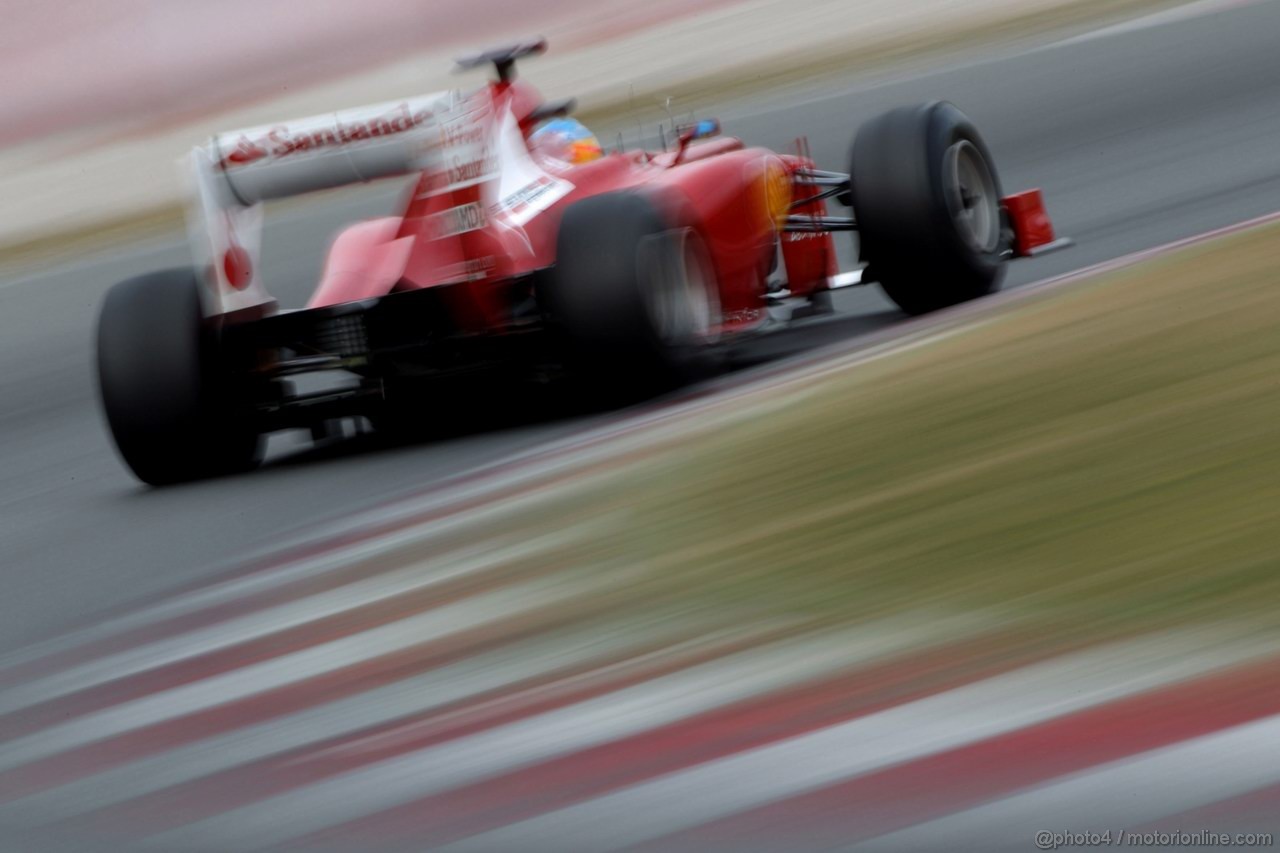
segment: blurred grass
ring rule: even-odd
[[[772,410],[675,444],[586,495],[583,507],[626,506],[628,521],[595,541],[594,552],[644,564],[667,598],[702,608],[842,622],[912,611],[981,612],[995,619],[1027,620],[1052,637],[1093,639],[1180,624],[1248,620],[1272,627],[1280,599],[1280,233],[1272,227],[1024,302],[945,338],[856,367],[778,396]]]

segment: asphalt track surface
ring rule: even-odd
[[[94,320],[104,292],[113,282],[143,272],[188,262],[182,234],[119,248],[89,260],[0,282],[0,547],[5,594],[0,599],[0,650],[8,650],[83,623],[99,610],[204,577],[299,530],[608,419],[620,413],[577,414],[557,409],[500,417],[476,432],[406,447],[376,448],[359,439],[316,451],[295,436],[273,439],[267,466],[255,474],[157,491],[140,487],[116,458],[98,413],[91,358]],[[1078,240],[1075,250],[1014,265],[1006,287],[1012,287],[1280,209],[1280,65],[1275,58],[1275,34],[1280,31],[1280,3],[1268,2],[1199,18],[1021,50],[1005,56],[871,78],[864,77],[730,105],[721,113],[726,130],[755,143],[786,149],[797,134],[806,134],[821,165],[841,169],[853,130],[862,120],[889,106],[943,97],[960,105],[982,129],[995,153],[1006,189],[1042,186],[1060,231]],[[324,243],[341,223],[392,207],[386,190],[352,200],[283,211],[268,227],[265,258],[267,280],[286,304],[301,302],[318,270]],[[841,293],[834,318],[759,340],[737,355],[742,366],[773,361],[904,321],[875,289]]]

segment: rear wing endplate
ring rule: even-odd
[[[337,187],[423,171],[436,145],[439,121],[457,107],[460,98],[455,92],[445,92],[220,134],[194,149],[186,162],[192,186],[188,208],[188,228],[198,271],[202,272],[206,285],[204,302],[206,315],[273,310],[275,304],[264,288],[259,269],[264,202]]]

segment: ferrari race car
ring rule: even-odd
[[[706,368],[728,344],[769,324],[771,305],[819,305],[834,288],[876,282],[908,314],[927,312],[987,294],[999,285],[1006,261],[1059,246],[1037,190],[1004,198],[987,145],[959,109],[942,102],[893,110],[866,123],[855,136],[849,174],[818,170],[799,141],[796,153],[781,154],[721,136],[714,120],[681,127],[664,151],[620,150],[578,165],[545,155],[529,142],[538,127],[571,111],[572,101],[548,102],[515,74],[515,61],[546,49],[538,40],[460,60],[462,68],[494,67],[496,80],[471,93],[448,92],[214,136],[191,154],[193,267],[146,274],[114,286],[100,311],[97,355],[102,404],[118,450],[138,478],[154,485],[188,480],[256,466],[266,433],[359,417],[385,429],[431,412],[438,382],[480,382],[487,372],[561,378],[593,389],[666,387]],[[334,240],[320,280],[304,309],[281,310],[265,289],[258,263],[264,202],[348,184],[418,174],[402,215],[354,224]],[[838,273],[832,234],[856,231],[861,263],[857,270]],[[339,387],[300,392],[299,376],[338,371],[350,381]],[[827,214],[830,198],[852,208],[852,217]]]

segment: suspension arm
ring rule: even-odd
[[[782,230],[788,233],[822,233],[840,231],[857,231],[856,220],[852,217],[814,216],[792,214],[788,217]]]

